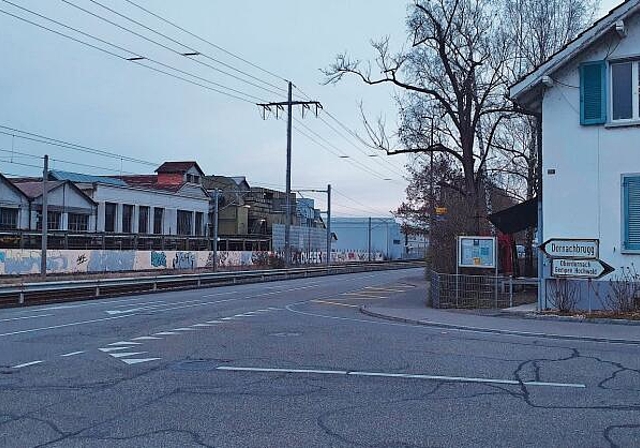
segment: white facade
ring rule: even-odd
[[[341,252],[346,252],[350,251],[364,253],[371,253],[373,258],[375,254],[382,254],[387,259],[395,260],[403,258],[405,249],[405,239],[401,232],[400,225],[392,218],[348,218],[331,218],[331,232],[337,236],[337,241],[332,241],[332,251]]]
[[[23,229],[27,229],[29,225],[29,199],[12,185],[8,179],[0,174],[0,230]],[[15,219],[15,227],[14,226],[14,217]]]
[[[49,214],[49,222],[53,221],[50,214],[59,213],[60,217],[58,225],[53,227],[49,226],[50,230],[75,230],[70,224],[70,215],[81,215],[86,217],[86,229],[78,230],[82,232],[94,232],[96,228],[96,215],[97,207],[90,199],[77,190],[71,182],[63,182],[58,186],[48,191],[47,198],[47,210]],[[28,228],[32,230],[37,229],[42,209],[42,197],[41,195],[32,199],[30,223]]]
[[[630,266],[632,262],[640,266],[640,253],[624,250],[624,235],[623,175],[640,174],[640,121],[635,121],[622,126],[611,119],[611,76],[607,76],[607,121],[606,125],[584,126],[580,124],[580,89],[573,87],[580,85],[580,63],[605,59],[611,61],[624,57],[640,58],[640,16],[636,15],[625,20],[629,33],[624,39],[614,34],[581,54],[564,69],[553,75],[554,86],[545,91],[542,104],[543,134],[543,241],[552,238],[595,238],[600,240],[600,258],[614,267]],[[638,103],[638,90],[634,95],[634,101]],[[610,61],[606,70],[610,75]]]
[[[167,191],[146,189],[129,186],[120,186],[97,183],[79,186],[98,204],[97,223],[97,232],[105,232],[105,220],[106,204],[116,204],[114,233],[139,233],[154,234],[154,219],[155,209],[163,209],[162,230],[156,234],[169,235],[178,235],[178,210],[191,214],[191,223],[190,236],[196,236],[196,229],[200,230],[200,236],[205,236],[208,222],[209,199],[200,186],[187,184],[177,193]],[[123,212],[126,205],[133,206],[133,213],[131,221],[131,230],[123,229]],[[145,231],[140,230],[140,207],[148,207],[149,213]],[[200,221],[200,225],[196,226],[196,216]]]
[[[624,193],[631,191],[624,179],[633,178],[640,187],[640,1],[631,1],[622,4],[537,69],[511,88],[510,96],[519,104],[542,115],[542,232],[538,237],[541,242],[551,239],[599,239],[599,258],[616,269],[640,265],[640,217],[640,195],[636,191],[630,196]],[[550,258],[541,257],[543,278],[550,278]],[[541,285],[540,307],[546,306],[543,281]],[[619,75],[621,69],[625,69],[624,76]]]

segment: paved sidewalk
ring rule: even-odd
[[[385,319],[430,326],[437,327],[527,336],[548,337],[563,339],[573,339],[603,342],[640,344],[640,326],[599,323],[555,321],[538,319],[527,319],[515,313],[504,313],[498,316],[495,312],[491,315],[469,312],[439,310],[426,307],[426,281],[415,282],[419,287],[397,299],[384,301],[374,305],[366,305],[360,309],[365,314]]]

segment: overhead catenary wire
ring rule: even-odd
[[[388,178],[359,161],[347,157],[340,148],[337,147],[319,134],[311,129],[298,119],[294,118],[297,124],[313,135],[324,143],[319,143],[318,141],[294,126],[295,130],[318,145],[340,158],[367,172],[380,180],[391,181],[397,182],[397,180]]]
[[[21,130],[0,124],[0,129],[5,129],[11,132],[0,131],[0,134],[9,135],[15,138],[26,140],[77,151],[128,162],[157,167],[160,163],[148,161],[127,156],[111,151],[107,151],[76,144],[38,134]]]
[[[273,90],[242,78],[220,69],[212,65],[191,57],[185,56],[185,52],[181,52],[169,46],[159,42],[109,19],[101,15],[80,6],[68,0],[60,0],[63,2],[89,15],[105,22],[122,30],[132,34],[144,40],[167,50],[179,56],[181,56],[193,62],[201,65],[245,83],[254,87],[279,96],[283,96],[283,92],[277,92]],[[197,52],[198,51],[188,46],[150,28],[110,8],[109,8],[94,0],[88,0],[93,3],[111,12],[151,31],[161,35],[165,38],[170,40],[187,49]],[[230,88],[228,90],[236,91]]]
[[[187,49],[191,52],[204,57],[214,62],[252,79],[285,93],[286,93],[286,89],[284,87],[278,86],[231,65],[212,57],[198,49],[177,40],[168,35],[150,27],[145,24],[115,10],[95,0],[88,0],[93,3],[137,25]],[[131,2],[128,2],[148,13],[153,14],[148,11]],[[270,90],[269,90],[271,93],[276,93]]]
[[[331,113],[326,106],[323,108],[323,112],[341,128],[362,145],[368,149],[372,147],[364,141],[360,136],[332,114]],[[319,119],[334,132],[341,137],[357,150],[367,156],[371,156],[372,155],[356,144],[350,139],[348,138],[341,132],[327,122],[324,118],[320,116]],[[386,158],[379,160],[376,159],[378,163],[389,165],[394,172],[400,174],[403,178],[405,174],[401,172],[404,168],[396,165]],[[294,87],[306,98],[310,97],[301,89],[297,86]]]
[[[60,26],[85,36],[129,54],[130,57],[126,57],[104,48],[75,37],[4,10],[0,9],[0,13],[7,15],[34,26],[107,54],[118,59],[133,63],[148,69],[218,93],[253,105],[256,101],[264,101],[264,99],[256,97],[252,95],[211,81],[206,81],[225,89],[248,97],[244,98],[229,92],[212,87],[204,85],[196,81],[153,67],[142,62],[147,61],[196,78],[205,79],[150,58],[143,56],[132,50],[122,47],[63,23],[17,5],[7,0],[0,0],[36,16]]]
[[[248,60],[214,43],[184,28],[154,12],[141,6],[132,0],[125,0],[126,2],[169,25],[197,39],[236,59],[247,64],[252,67],[261,71],[266,74],[270,75],[284,82],[289,81],[283,77]]]

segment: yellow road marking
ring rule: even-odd
[[[332,305],[339,306],[355,308],[359,308],[359,306],[357,305],[342,303],[328,301],[316,299],[311,301],[313,302]]]
[[[383,292],[400,293],[405,292],[405,289],[396,289],[388,288],[370,287],[365,287],[365,289],[369,290],[372,292]]]
[[[351,296],[368,298],[373,299],[387,299],[390,297],[376,295],[372,295],[365,292],[361,292],[361,293],[356,292],[354,293],[344,293],[341,295],[346,296]]]

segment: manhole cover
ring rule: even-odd
[[[296,332],[278,332],[280,333],[276,333],[270,334],[270,336],[279,337],[298,337],[302,335],[302,333]]]

